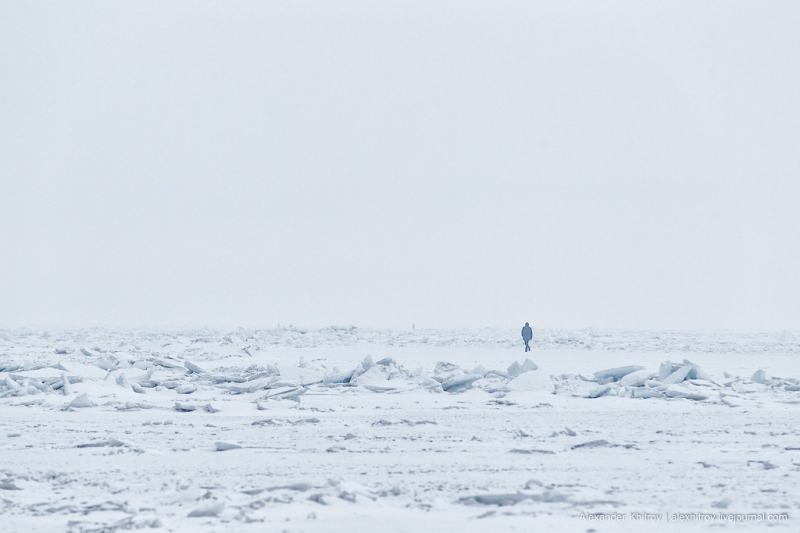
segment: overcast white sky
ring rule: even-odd
[[[0,325],[175,325],[248,326],[353,324],[370,327],[485,326],[665,328],[800,328],[800,2],[467,2],[330,2],[155,1],[149,2],[0,2]]]

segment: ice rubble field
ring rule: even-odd
[[[518,330],[382,331],[335,328],[308,331],[285,329],[249,331],[0,331],[0,531],[108,532],[135,529],[162,531],[684,531],[717,529],[797,531],[800,512],[800,334],[667,333],[582,331],[574,332],[535,331],[532,353],[524,354]],[[745,513],[766,516],[788,514],[788,520],[737,522],[730,517]],[[676,523],[675,513],[700,513],[717,518]],[[636,522],[632,513],[662,514],[660,519]]]

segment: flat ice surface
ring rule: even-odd
[[[162,531],[711,531],[798,531],[800,511],[800,334],[794,333],[692,333],[588,330],[572,332],[535,331],[532,352],[524,353],[518,330],[368,331],[346,327],[307,331],[290,329],[247,331],[161,330],[0,331],[0,531],[108,532],[135,529]],[[516,377],[507,375],[514,361],[529,370]],[[595,377],[601,376],[631,373],[628,380]]]

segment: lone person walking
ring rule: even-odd
[[[531,349],[529,343],[532,338],[532,330],[527,321],[521,332],[525,345],[525,352],[529,352]]]

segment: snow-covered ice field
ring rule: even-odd
[[[344,327],[305,331],[292,328],[250,331],[154,330],[0,331],[0,531],[106,532],[152,528],[162,531],[582,531],[798,531],[800,507],[800,333],[700,333],[600,331],[534,331],[533,351],[525,354],[517,329],[381,331]]]

